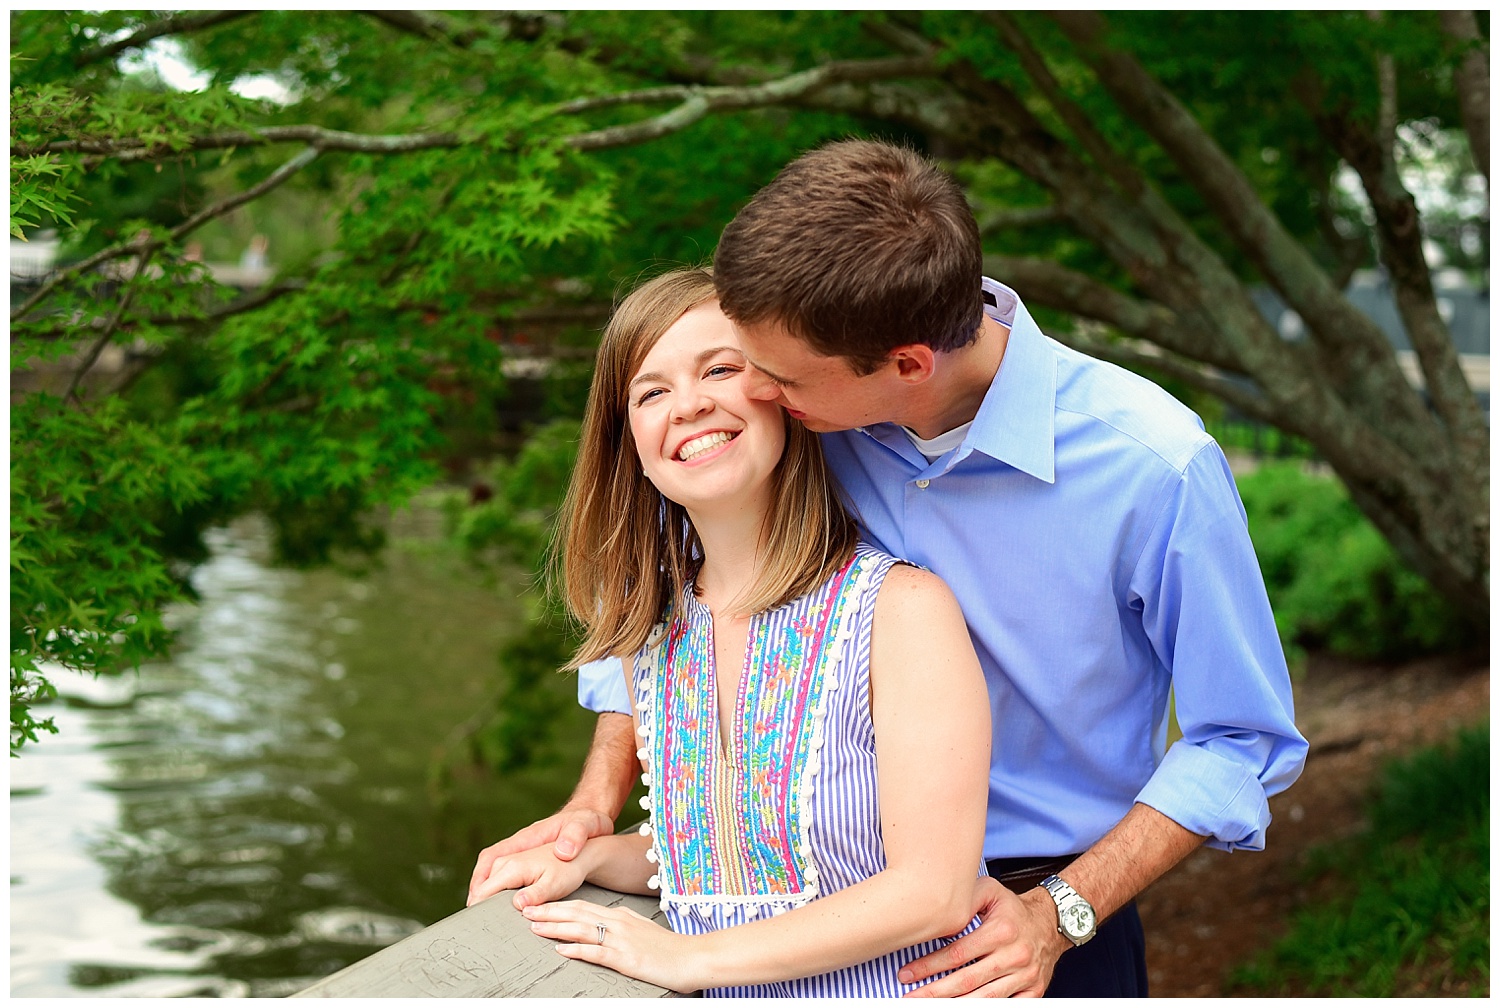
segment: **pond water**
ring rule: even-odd
[[[172,660],[107,680],[56,672],[62,700],[48,708],[60,730],[11,760],[11,996],[283,996],[461,908],[476,850],[552,809],[564,799],[586,743],[586,721],[569,715],[531,766],[501,779],[480,776],[438,789],[432,768],[462,735],[462,725],[493,702],[503,683],[496,651],[524,618],[514,584],[493,585],[441,542],[430,515],[405,516],[377,568],[360,576],[327,570],[300,572],[271,566],[264,525],[250,519],[212,534],[212,557],[193,574],[200,602],[171,614],[180,635]]]

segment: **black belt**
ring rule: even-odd
[[[1019,895],[1038,885],[1046,878],[1063,870],[1080,855],[1067,854],[1050,857],[1008,858],[989,860],[986,865],[989,874],[1008,889]]]

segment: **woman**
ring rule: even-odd
[[[562,574],[569,608],[588,630],[573,664],[622,654],[635,706],[650,818],[640,833],[594,838],[571,863],[542,848],[497,861],[491,880],[550,879],[660,895],[672,932],[628,910],[570,901],[525,908],[535,933],[562,941],[557,951],[676,990],[728,996],[896,996],[913,988],[897,981],[897,969],[974,924],[969,909],[981,848],[989,759],[989,698],[957,603],[937,577],[861,545],[823,465],[817,439],[771,403],[757,398],[733,327],[718,309],[709,273],[691,269],[659,277],[634,292],[618,309],[603,336],[576,469],[565,507]]]

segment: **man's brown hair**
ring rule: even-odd
[[[917,342],[943,352],[971,344],[982,321],[980,241],[976,222],[960,187],[947,173],[914,151],[882,142],[847,140],[821,146],[787,165],[725,228],[716,252],[713,271],[721,307],[734,322],[750,325],[778,322],[821,354],[846,358],[857,374],[869,374],[898,346]]]
[[[686,312],[715,300],[713,278],[707,269],[683,269],[661,275],[635,289],[615,310],[603,333],[582,426],[579,453],[562,510],[554,545],[553,576],[571,615],[583,625],[585,634],[568,667],[612,655],[628,658],[642,647],[653,627],[697,575],[704,559],[701,544],[686,509],[662,495],[644,474],[628,419],[628,385],[655,344]],[[852,556],[859,534],[826,467],[817,436],[783,413],[787,443],[772,477],[772,505],[765,518],[763,550],[757,555],[757,574],[745,597],[734,600],[734,610],[747,615],[781,606],[820,585]]]

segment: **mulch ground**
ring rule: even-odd
[[[1309,849],[1356,832],[1363,826],[1363,804],[1382,764],[1394,757],[1448,738],[1460,728],[1489,719],[1488,654],[1440,657],[1401,665],[1356,664],[1314,655],[1295,690],[1298,725],[1310,741],[1310,754],[1302,777],[1286,792],[1271,799],[1272,823],[1265,852],[1231,854],[1202,848],[1140,896],[1139,905],[1147,936],[1147,960],[1152,996],[1224,997],[1227,972],[1282,936],[1290,914],[1308,899],[1302,868]],[[1479,994],[1429,972],[1413,979],[1410,994]]]

